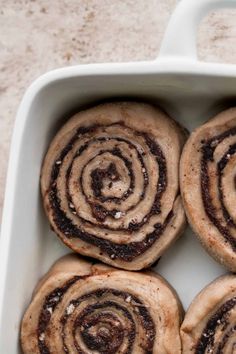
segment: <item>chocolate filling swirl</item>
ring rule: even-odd
[[[211,197],[210,188],[211,178],[209,173],[208,164],[214,163],[214,152],[218,144],[222,143],[226,139],[236,135],[236,128],[231,128],[223,133],[211,139],[206,141],[202,141],[202,145],[201,174],[201,190],[205,211],[209,218],[232,248],[235,253],[236,249],[236,241],[235,237],[232,233],[231,228],[236,228],[235,222],[231,216],[225,205],[224,199],[224,195],[222,183],[222,176],[224,175],[224,171],[231,158],[235,155],[236,151],[236,144],[230,145],[228,149],[224,154],[220,160],[216,162],[217,178],[217,185],[219,193],[219,199],[222,210],[222,217],[217,217],[217,212]]]
[[[235,210],[236,186],[235,182],[236,170],[236,109],[232,108],[219,114],[204,124],[193,131],[185,146],[180,163],[180,178],[181,192],[186,212],[189,222],[202,244],[213,257],[219,262],[234,272],[236,271],[236,214]]]
[[[74,346],[79,354],[86,354],[88,350],[97,351],[102,354],[112,354],[117,352],[122,346],[126,348],[121,353],[128,354],[132,353],[133,345],[137,331],[134,317],[137,317],[138,322],[143,328],[145,332],[145,341],[141,344],[144,354],[152,353],[156,333],[154,323],[150,315],[148,310],[139,298],[127,292],[119,291],[114,289],[102,288],[70,301],[60,321],[62,325],[61,333],[63,341],[64,353],[70,353],[66,343],[66,335],[64,329],[75,311],[77,316],[73,319],[72,332]],[[59,307],[63,297],[68,289],[77,281],[84,278],[79,276],[69,279],[63,286],[52,291],[46,298],[39,316],[38,329],[38,345],[40,354],[50,354],[50,351],[45,341],[45,334],[50,323],[50,319],[56,307]],[[131,311],[126,308],[131,306]]]
[[[179,332],[181,317],[181,306],[175,292],[163,279],[150,271],[143,273],[124,271],[97,263],[92,263],[87,260],[81,259],[74,253],[61,258],[52,267],[36,288],[34,295],[22,321],[21,332],[21,341],[24,354],[76,353],[83,354],[99,353],[104,354],[147,354],[156,353],[157,349],[163,354],[167,354],[174,347],[177,354],[181,354],[181,346]]]
[[[158,223],[154,225],[154,231],[146,236],[142,242],[132,242],[127,245],[120,245],[108,240],[102,240],[91,234],[87,233],[76,227],[60,206],[60,200],[57,195],[58,195],[56,180],[60,172],[60,167],[67,155],[73,147],[77,136],[82,136],[85,128],[80,128],[76,133],[60,155],[58,159],[54,164],[51,177],[50,190],[50,203],[53,210],[55,223],[58,229],[69,238],[77,237],[96,246],[114,258],[119,258],[126,261],[131,261],[140,254],[150,247],[163,232],[173,213],[171,211],[163,224]],[[166,164],[165,159],[159,146],[149,137],[145,134],[138,133],[143,136],[151,153],[155,156],[157,167],[160,165],[160,174],[157,182],[155,200],[150,210],[139,223],[131,221],[128,226],[127,231],[138,230],[153,214],[160,213],[160,201],[162,193],[165,191],[167,181],[166,170]],[[101,189],[103,181],[106,177],[111,182],[118,179],[117,172],[114,164],[110,164],[106,170],[96,169],[92,171],[91,176],[92,181],[91,186],[96,198],[105,201],[101,197]],[[116,209],[108,211],[100,204],[89,203],[88,198],[86,201],[90,204],[91,210],[93,214],[98,221],[104,221],[108,215],[115,217],[120,212]],[[126,167],[129,167],[129,176],[131,176],[131,182],[125,197],[126,198],[128,193],[133,193],[133,188],[134,180],[131,161],[122,156],[122,153],[118,147],[112,150],[101,150],[96,157],[108,152],[113,155],[118,157],[124,159]],[[143,170],[144,182],[143,190],[140,194],[140,200],[145,198],[145,188],[149,183],[146,175],[146,171]],[[89,142],[86,142],[80,149],[76,156],[80,156],[82,152],[84,153],[89,146]],[[137,151],[137,156],[141,166],[145,166],[141,154]],[[87,135],[100,127],[93,127],[85,129]],[[113,200],[121,202],[125,195],[120,198],[110,197],[106,200]],[[67,188],[68,206],[70,207],[72,198]],[[84,173],[81,173],[80,182],[81,187],[83,191],[82,177]],[[124,228],[116,228],[117,232],[127,230]],[[122,139],[112,138],[116,141],[122,141]],[[133,144],[129,143],[134,150],[135,147]],[[82,218],[85,223],[89,221]],[[93,143],[97,139],[92,139]],[[69,172],[66,177],[69,178]],[[111,174],[111,169],[114,172]],[[133,204],[132,208],[136,207]],[[68,187],[68,181],[66,183]]]
[[[65,243],[75,250],[126,268],[133,267],[128,264],[133,263],[146,252],[152,250],[154,243],[157,250],[151,255],[149,264],[156,260],[173,239],[178,235],[184,224],[184,218],[178,194],[178,161],[181,145],[181,133],[177,130],[172,132],[175,142],[172,147],[168,146],[164,132],[159,133],[152,120],[147,116],[147,123],[153,125],[153,131],[135,129],[135,120],[133,116],[131,124],[120,106],[114,105],[114,109],[122,112],[123,119],[103,123],[103,119],[99,116],[100,123],[96,122],[96,114],[88,121],[78,119],[83,112],[79,113],[77,124],[68,132],[64,141],[56,136],[54,144],[48,151],[42,172],[42,190],[46,211],[48,215],[53,229]],[[167,148],[174,149],[176,144],[176,149],[173,153],[172,164],[166,156]],[[170,133],[174,123],[165,117],[167,126],[162,129]],[[167,232],[169,235],[166,240],[161,240]],[[158,250],[159,241],[163,248]],[[106,112],[106,105],[100,109]],[[157,135],[161,135],[159,143]],[[166,229],[172,228],[170,233]]]
[[[234,274],[231,274],[220,277],[204,288],[196,297],[188,309],[181,327],[182,347],[182,353],[185,354],[191,353],[198,354],[231,354],[235,353],[236,345],[236,278]]]
[[[227,344],[227,342],[231,337],[231,336],[235,337],[233,347],[236,347],[236,334],[234,329],[236,326],[235,322],[232,328],[232,323],[229,323],[229,319],[230,311],[236,308],[236,296],[224,303],[213,315],[208,321],[206,327],[205,327],[199,340],[196,347],[195,354],[213,353],[220,354],[224,354],[224,348]],[[220,332],[222,338],[222,332],[225,333],[222,340],[217,339],[217,333]],[[228,330],[229,325],[230,329]]]

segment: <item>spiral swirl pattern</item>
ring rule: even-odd
[[[235,209],[236,147],[236,109],[231,109],[220,114],[198,129],[194,132],[186,144],[181,160],[181,186],[183,199],[187,214],[190,222],[203,244],[212,256],[232,270],[236,272],[236,216]]]
[[[183,347],[183,354],[191,353],[198,354],[205,354],[209,353],[216,354],[231,354],[235,353],[236,347],[236,279],[235,275],[230,275],[219,278],[202,291],[191,304],[181,328],[181,332]]]
[[[53,269],[37,289],[34,297],[22,321],[21,341],[24,353],[28,354],[73,353],[87,354],[98,353],[105,354],[156,353],[156,348],[160,348],[161,353],[168,353],[169,345],[176,345],[176,353],[180,353],[180,342],[179,333],[180,315],[179,304],[173,292],[163,280],[153,275],[136,274],[125,271],[120,271],[101,265],[92,265],[87,262],[79,260],[76,256],[68,256],[63,259],[63,265],[58,271],[58,263],[56,264],[57,270]]]
[[[184,133],[173,121],[157,109],[145,104],[127,103],[112,104],[102,105],[86,111],[81,112],[72,118],[59,132],[54,139],[47,154],[42,171],[42,192],[46,211],[52,226],[55,231],[66,244],[77,252],[98,258],[108,263],[127,269],[140,269],[149,265],[156,260],[179,234],[183,228],[184,222],[184,214],[178,194],[178,165]]]

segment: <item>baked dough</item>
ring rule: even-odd
[[[198,296],[194,299],[187,312],[183,323],[181,327],[181,334],[183,349],[183,354],[234,354],[236,351],[236,275],[228,275],[219,278],[213,282],[200,292]]]
[[[24,354],[73,354],[77,353],[84,354],[129,354],[140,354],[155,353],[168,354],[172,353],[181,354],[181,344],[179,330],[182,314],[182,308],[176,294],[163,278],[150,272],[142,273],[137,273],[115,269],[101,264],[95,264],[81,259],[74,255],[68,255],[58,261],[40,282],[35,290],[32,300],[23,318],[21,330],[21,341]]]
[[[232,271],[236,271],[236,209],[235,207],[236,195],[236,108],[232,108],[221,113],[194,131],[185,145],[181,159],[180,170],[180,180],[182,197],[185,209],[189,222],[196,233],[199,237],[203,245],[213,257]]]
[[[157,260],[181,233],[185,224],[185,218],[179,194],[179,181],[178,177],[180,153],[186,136],[185,131],[159,109],[147,104],[130,102],[104,104],[81,112],[74,116],[62,127],[53,140],[46,155],[42,169],[41,186],[45,209],[52,228],[66,245],[78,253],[99,259],[106,263],[125,269],[138,270],[147,267]]]

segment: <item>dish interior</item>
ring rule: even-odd
[[[117,99],[122,100],[132,99],[150,102],[157,104],[167,111],[171,116],[190,130],[205,122],[208,118],[225,108],[234,104],[234,89],[236,85],[236,78],[161,73],[153,74],[112,75],[82,76],[78,74],[72,78],[60,79],[45,86],[36,94],[31,103],[26,117],[18,117],[25,124],[14,178],[15,184],[14,209],[12,210],[14,223],[9,227],[10,237],[10,253],[8,257],[7,280],[4,292],[4,301],[0,334],[1,352],[6,353],[20,353],[19,332],[21,318],[30,300],[32,291],[38,280],[55,260],[69,251],[53,233],[50,229],[49,224],[43,210],[39,187],[40,169],[41,163],[50,141],[60,127],[73,112],[104,101]],[[156,271],[162,275],[171,283],[178,293],[185,309],[194,297],[204,286],[226,270],[215,262],[202,248],[191,230],[187,228],[184,234],[169,250],[161,259],[155,267]]]

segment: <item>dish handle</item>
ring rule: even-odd
[[[204,16],[212,10],[219,8],[236,7],[236,0],[181,0],[177,6],[173,14],[167,27],[161,47],[159,57],[180,58],[193,59],[197,60],[196,36],[199,23]]]

